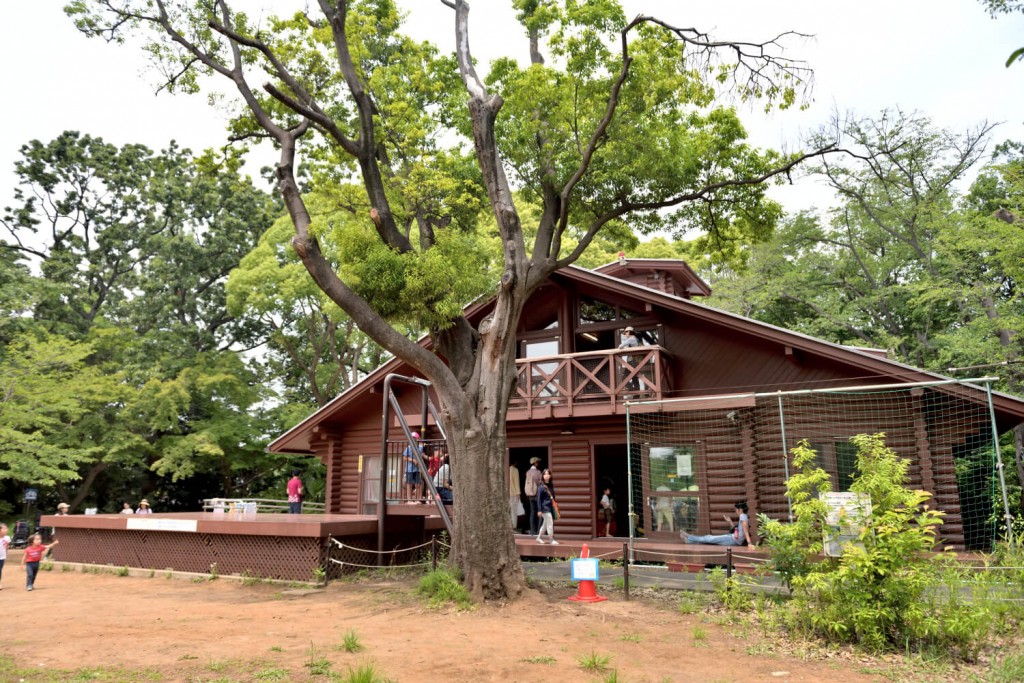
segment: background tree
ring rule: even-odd
[[[332,302],[309,277],[305,268],[287,244],[294,232],[290,219],[281,218],[262,236],[258,245],[243,258],[228,280],[228,309],[233,315],[250,318],[260,327],[267,354],[260,361],[265,364],[263,375],[286,386],[283,401],[290,404],[300,403],[306,414],[328,402],[380,365],[385,358],[384,352],[356,327],[354,321]],[[330,253],[332,242],[324,238],[325,253]],[[337,262],[336,254],[330,260]]]
[[[1024,3],[1020,0],[981,0],[982,4],[987,8],[991,16],[994,17],[999,14],[1010,14],[1018,12],[1024,13]],[[1013,51],[1007,60],[1006,65],[1008,67],[1016,61],[1024,60],[1024,46]]]
[[[1016,289],[1020,251],[1020,229],[995,217],[998,210],[1017,206],[1012,189],[1013,165],[999,164],[985,172],[972,191],[973,199],[965,200],[960,187],[982,159],[993,127],[985,124],[959,135],[935,129],[926,117],[887,112],[879,118],[850,122],[845,131],[860,152],[841,165],[833,160],[814,169],[837,193],[841,204],[824,215],[809,211],[789,219],[771,240],[752,250],[749,269],[736,277],[724,277],[715,282],[714,304],[778,325],[842,343],[888,349],[898,360],[934,370],[988,364],[1012,358],[1019,353],[1019,307]],[[1018,371],[1009,367],[1003,374],[1009,388],[1018,387]]]
[[[253,320],[239,320],[228,313],[224,288],[227,275],[280,211],[274,200],[238,175],[238,159],[209,153],[196,157],[173,146],[158,155],[139,145],[114,146],[92,137],[69,132],[48,143],[34,141],[23,147],[17,167],[16,205],[4,210],[2,225],[6,232],[0,248],[10,258],[0,273],[23,298],[0,301],[20,315],[1,329],[5,378],[22,377],[5,411],[19,410],[6,454],[11,479],[49,487],[76,508],[87,499],[100,506],[145,495],[159,498],[163,507],[194,509],[203,492],[187,498],[160,495],[162,482],[193,479],[213,487],[206,495],[229,493],[287,465],[262,452],[266,437],[281,425],[256,407],[268,396],[240,354],[257,336]],[[62,401],[52,400],[50,389],[67,392]],[[43,467],[49,457],[53,464],[34,470],[25,462],[36,460]]]
[[[237,90],[241,109],[233,127],[236,137],[269,137],[280,152],[275,169],[279,190],[296,232],[291,244],[316,283],[374,341],[430,379],[436,392],[461,492],[451,555],[474,595],[490,598],[518,597],[525,585],[503,501],[506,409],[514,387],[515,332],[525,301],[556,270],[576,261],[600,232],[626,222],[643,230],[686,222],[693,229],[716,231],[772,220],[763,200],[763,181],[794,166],[800,159],[751,149],[734,110],[716,105],[720,87],[732,87],[739,96],[791,105],[807,72],[802,65],[773,56],[779,42],[726,43],[643,16],[627,22],[618,3],[516,1],[530,64],[498,60],[486,81],[478,74],[470,50],[467,3],[457,0],[440,3],[454,10],[457,52],[453,59],[401,36],[398,10],[388,0],[318,2],[319,14],[256,22],[225,2],[77,2],[66,8],[85,34],[119,41],[127,32],[143,35],[171,90],[196,90],[209,73],[229,80]],[[312,212],[300,187],[300,177],[317,184],[356,176],[361,187],[349,221],[332,225]],[[481,272],[494,272],[495,296],[492,312],[477,330],[460,313]],[[474,228],[482,195],[493,217],[501,248],[501,260],[492,264],[478,247]],[[412,320],[431,332],[433,351],[415,344],[390,323]],[[320,246],[330,230],[345,232],[339,274]],[[524,200],[541,208],[528,237],[517,203]],[[309,150],[312,169],[296,169],[299,145]]]

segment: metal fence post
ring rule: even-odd
[[[630,601],[630,581],[629,566],[628,547],[628,543],[623,543],[622,555],[623,565],[624,591],[624,596],[626,601]]]
[[[431,548],[432,568],[433,572],[437,570],[438,549],[437,544],[437,537],[434,533],[431,538]]]
[[[732,547],[726,549],[726,576],[727,580],[726,587],[726,591],[729,591],[733,572],[733,564]]]

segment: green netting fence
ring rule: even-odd
[[[735,502],[746,500],[754,523],[759,512],[780,519],[790,518],[790,505],[784,484],[791,472],[791,448],[806,439],[818,453],[818,464],[830,474],[833,491],[847,491],[855,475],[856,450],[849,438],[861,433],[884,433],[887,445],[910,462],[910,485],[933,493],[932,504],[946,514],[940,531],[943,544],[956,549],[988,551],[1013,528],[1007,487],[1019,487],[1015,469],[1004,470],[991,401],[990,378],[972,380],[732,395],[631,403],[628,407],[630,536],[678,541],[680,534],[727,534]]]

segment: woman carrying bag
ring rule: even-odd
[[[554,489],[551,482],[552,478],[550,469],[544,469],[542,477],[542,483],[538,486],[537,499],[538,515],[542,520],[540,529],[536,538],[538,542],[543,543],[549,542],[553,545],[560,544],[553,538],[553,521],[558,518],[558,507],[554,495]],[[545,530],[549,541],[544,541]]]

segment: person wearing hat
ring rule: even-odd
[[[617,349],[625,349],[639,346],[639,342],[634,333],[634,329],[631,325],[622,330],[621,341]]]
[[[539,510],[538,506],[537,497],[538,487],[543,481],[542,473],[538,466],[540,462],[540,458],[536,456],[530,458],[530,468],[525,475],[524,492],[527,496],[529,501],[530,507],[529,515],[531,536],[536,536],[540,528],[540,519],[538,515]]]
[[[68,515],[69,506],[66,502],[62,502],[57,505],[57,510],[56,515],[60,516],[64,516]]]
[[[420,471],[420,461],[423,456],[423,448],[421,442],[421,435],[417,432],[412,432],[411,436],[417,444],[415,449],[410,445],[405,448],[402,455],[405,463],[405,494],[406,502],[420,502],[422,495]]]
[[[617,349],[625,349],[639,347],[639,342],[634,333],[634,329],[631,325],[622,330],[621,341]],[[621,368],[623,377],[628,376],[629,370],[632,361],[629,356],[623,356],[621,359],[625,367]],[[631,391],[637,391],[639,388],[637,378],[634,376],[627,381],[626,388]]]
[[[149,505],[148,500],[142,499],[139,504],[139,508],[136,510],[135,514],[152,514],[152,510]]]

